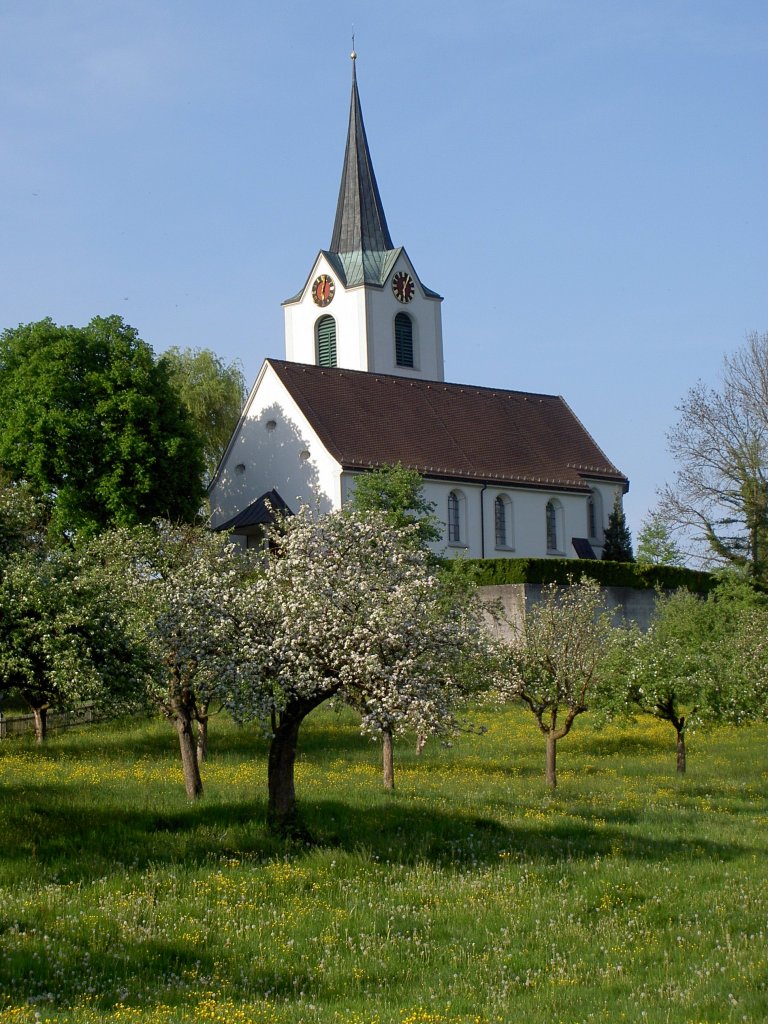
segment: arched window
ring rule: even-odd
[[[498,495],[495,500],[494,505],[495,541],[496,548],[512,548],[513,542],[512,501],[505,495]]]
[[[395,344],[396,366],[414,368],[413,324],[409,314],[401,312],[395,316]]]
[[[546,517],[546,544],[547,552],[562,552],[563,536],[562,507],[556,499],[551,499],[547,502],[545,515]]]
[[[451,491],[448,496],[447,510],[448,544],[465,544],[466,525],[465,520],[465,502],[463,494],[459,491]]]
[[[587,500],[587,535],[590,540],[597,540],[601,538],[602,534],[602,506],[600,493],[596,491],[592,491]]]
[[[317,365],[325,367],[333,367],[337,366],[336,357],[336,325],[335,320],[332,316],[326,315],[319,318],[315,325],[316,341],[316,359]]]

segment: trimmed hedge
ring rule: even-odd
[[[465,563],[477,585],[536,584],[556,583],[565,585],[581,577],[591,578],[605,586],[671,590],[684,588],[697,593],[707,593],[714,588],[716,581],[710,573],[680,567],[584,559],[546,558],[525,558],[509,559],[498,558],[494,559],[467,559]]]

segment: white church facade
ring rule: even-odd
[[[419,471],[424,480],[424,491],[445,531],[437,550],[474,557],[600,557],[608,514],[629,485],[625,476],[611,463],[561,397],[444,382],[441,296],[422,283],[405,249],[392,244],[373,170],[360,105],[353,54],[352,99],[343,171],[331,244],[317,255],[301,291],[284,302],[286,360],[266,359],[249,395],[238,424],[209,489],[213,529],[229,529],[246,543],[260,535],[274,505],[294,511],[303,503],[329,511],[346,503],[360,473],[396,462]]]

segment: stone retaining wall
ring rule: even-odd
[[[625,587],[602,587],[609,608],[614,610],[614,619],[617,624],[635,621],[643,631],[648,628],[656,601],[656,594],[654,590]],[[503,609],[505,615],[511,624],[520,624],[525,614],[525,610],[541,600],[543,584],[506,584],[479,587],[482,599],[489,602],[498,601]],[[510,627],[502,621],[499,628],[501,635],[505,637],[509,635]]]

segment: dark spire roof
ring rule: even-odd
[[[394,248],[388,229],[367,143],[356,79],[355,65],[356,55],[352,52],[352,90],[348,134],[337,209],[330,249],[332,253],[373,252],[380,253]]]

